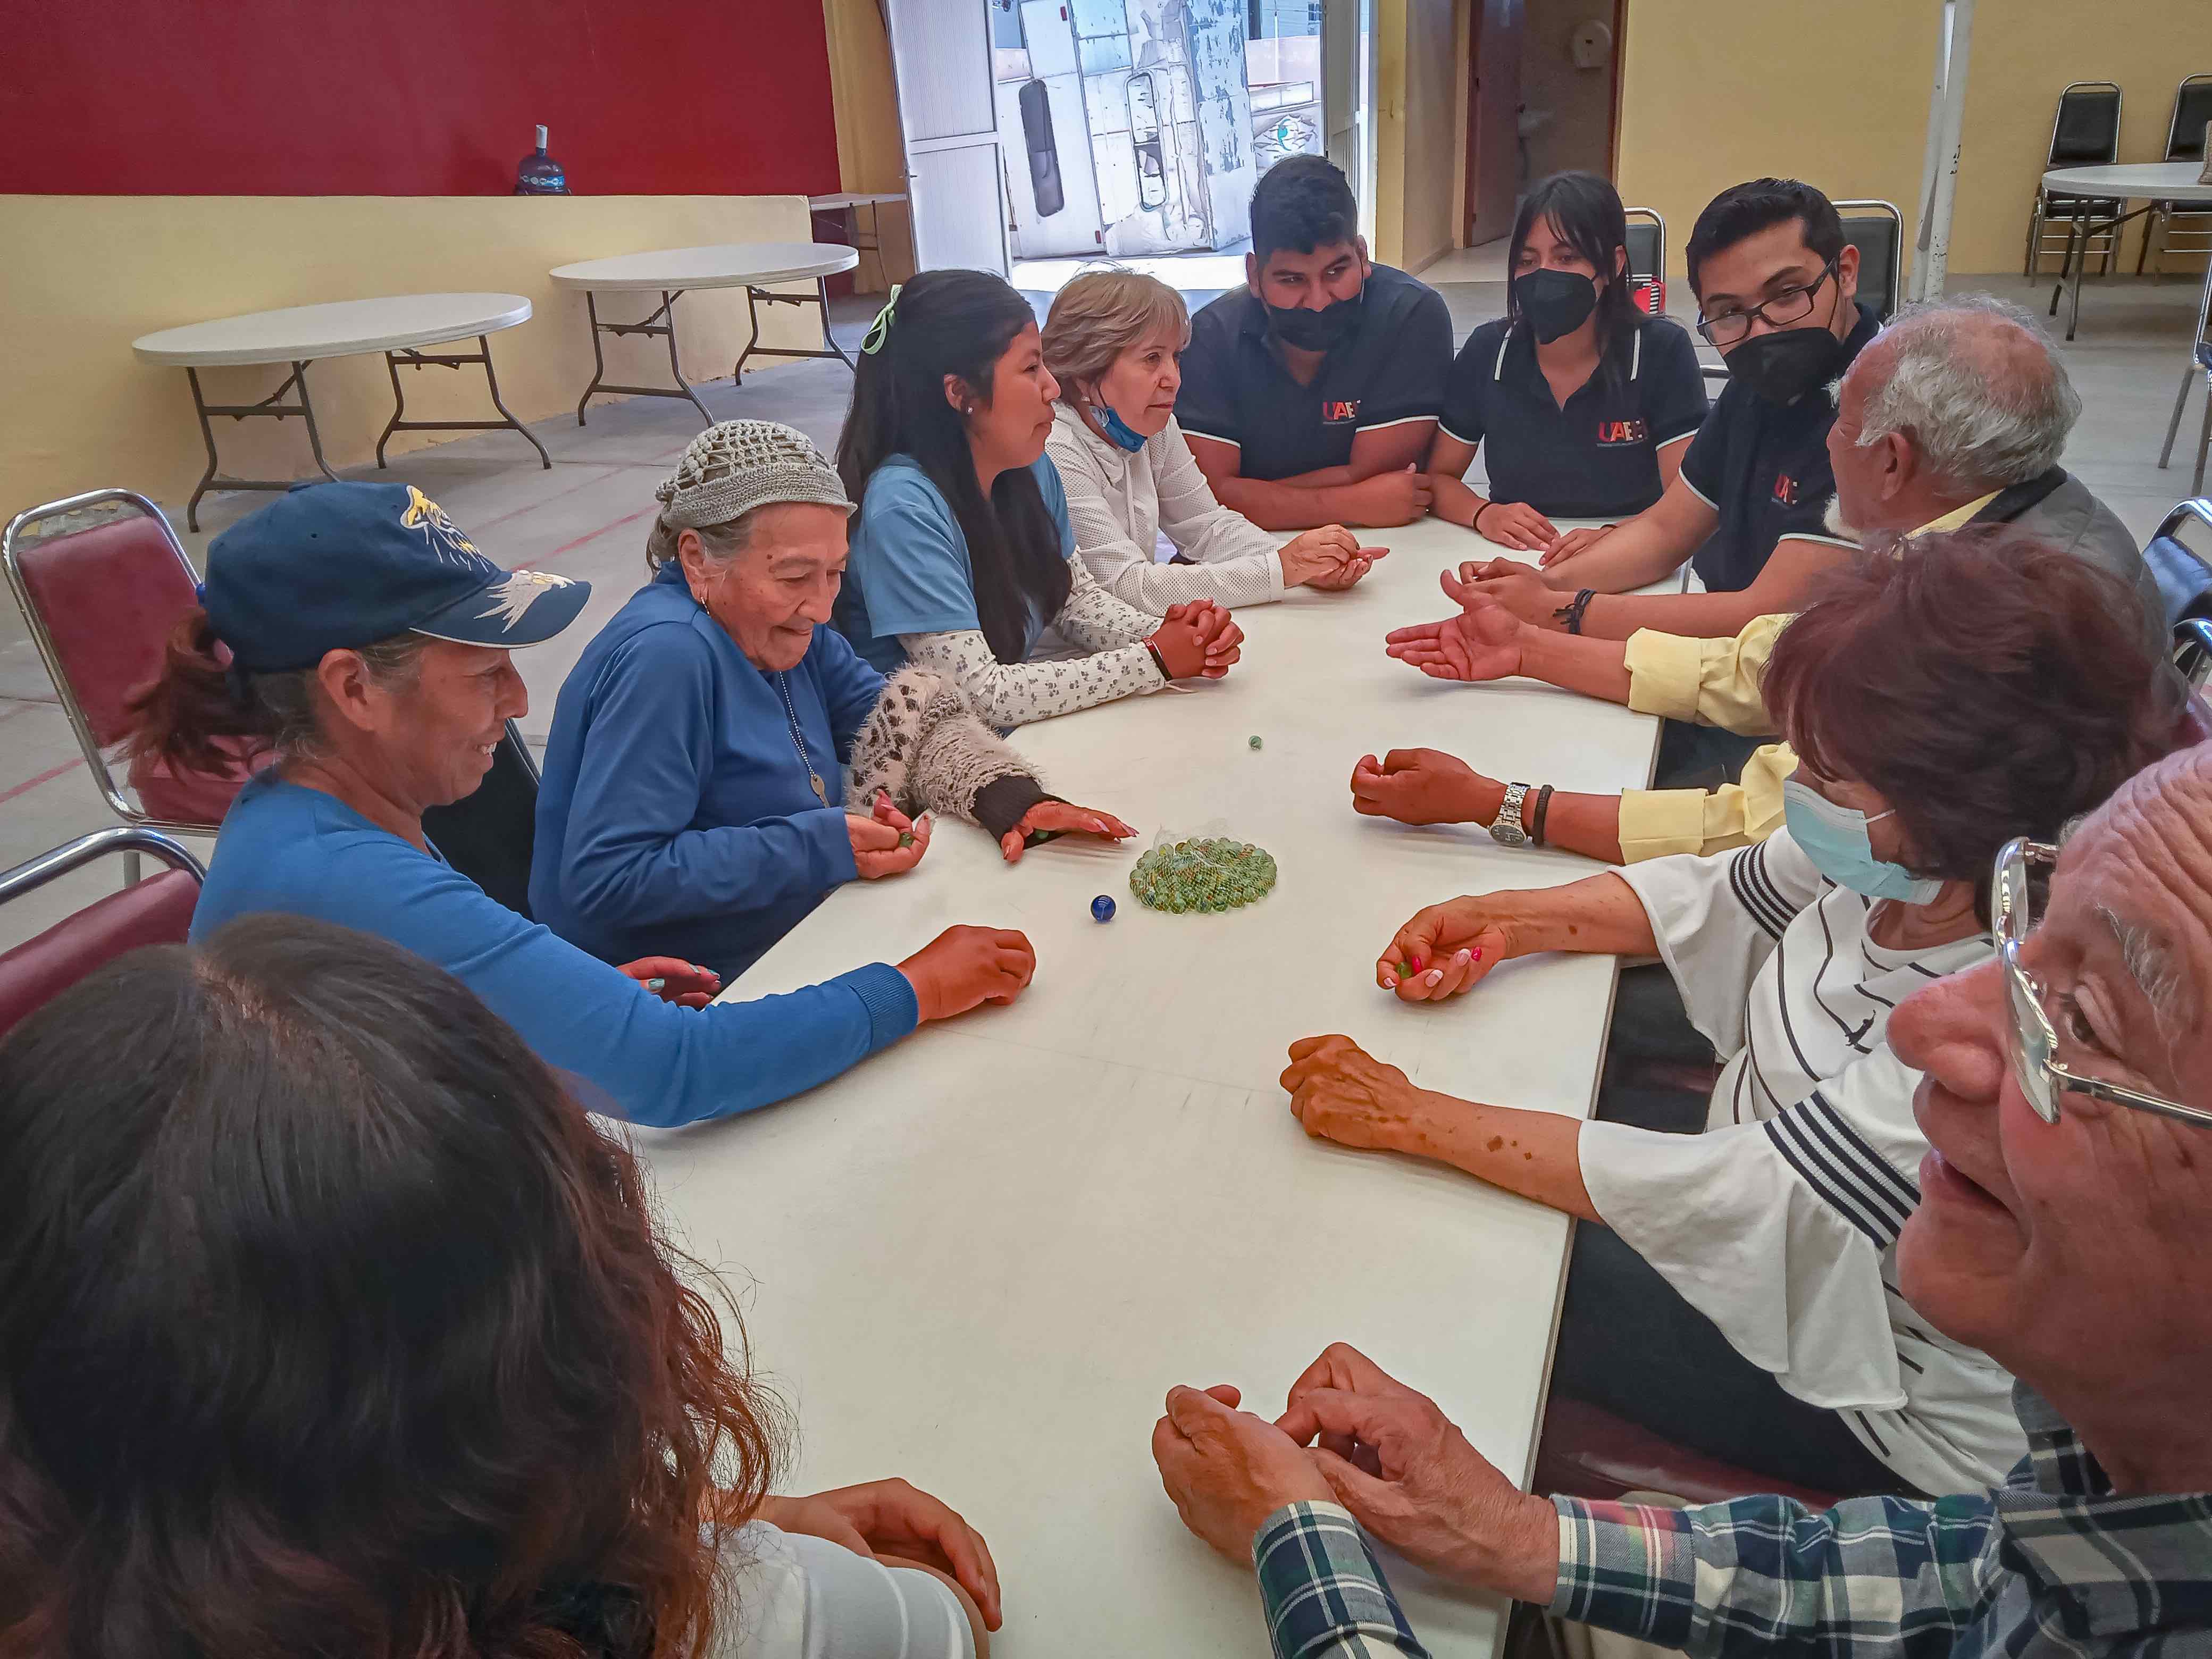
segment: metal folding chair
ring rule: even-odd
[[[92,832],[0,874],[0,905],[14,900],[100,858],[118,854],[132,860],[148,854],[167,866],[164,873],[107,895],[0,956],[0,1034],[113,958],[144,945],[185,940],[205,871],[189,851],[168,836],[138,827],[116,826]]]
[[[164,664],[167,640],[178,620],[198,602],[198,577],[172,527],[152,501],[125,489],[104,489],[35,507],[15,516],[0,536],[0,562],[94,782],[107,807],[125,823],[168,831],[212,834],[235,790],[251,773],[251,756],[221,775],[173,775],[158,764],[136,766],[119,781],[109,757],[131,732],[128,696],[156,677]],[[137,511],[41,538],[27,533],[41,522],[112,503]]]
[[[1900,210],[1885,199],[1839,200],[1833,204],[1843,221],[1846,243],[1859,249],[1861,257],[1857,281],[1857,298],[1875,309],[1878,320],[1886,323],[1894,313],[1902,296],[1901,267],[1903,235]]]
[[[2208,448],[2212,448],[2212,272],[2208,272],[2202,294],[2196,330],[2191,345],[2191,356],[2179,386],[2159,465],[2162,471],[2168,465],[2190,386],[2201,374],[2206,380],[2205,410],[2200,432],[2191,489],[2193,495],[2203,494]]]
[[[1657,210],[1643,207],[1626,208],[1628,271],[1632,299],[1646,313],[1656,316],[1665,314],[1667,222]]]
[[[2160,201],[2153,203],[2140,244],[2136,272],[2142,275],[2147,260],[2152,260],[2154,276],[2163,276],[2163,258],[2166,252],[2212,255],[2212,210],[2203,204]],[[2198,74],[2184,78],[2177,89],[2164,157],[2167,161],[2204,161],[2206,127],[2212,120],[2212,74]]]
[[[2112,82],[2084,82],[2069,84],[2059,94],[2045,168],[2112,164],[2117,159],[2121,130],[2122,90]],[[2069,264],[2076,239],[2096,220],[2117,218],[2124,208],[2118,200],[2049,193],[2043,188],[2039,173],[2029,222],[2023,277],[2037,276],[2042,258],[2055,252],[2067,256]],[[2103,233],[2101,274],[2110,274],[2119,234],[2116,228]],[[2046,238],[2046,224],[2063,222],[2066,234],[2052,246]],[[2084,264],[2097,249],[2093,246],[2081,250]]]

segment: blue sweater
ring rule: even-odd
[[[690,1010],[660,1001],[640,984],[502,906],[447,864],[379,828],[334,797],[264,773],[244,786],[224,821],[191,927],[196,941],[241,915],[274,911],[312,916],[379,935],[406,947],[460,979],[548,1062],[593,1085],[602,1097],[584,1103],[648,1125],[670,1126],[744,1110],[798,1093],[831,1078],[915,1029],[918,1011],[910,985],[897,969],[878,963],[791,994]]]
[[[758,670],[694,599],[673,562],[630,599],[584,651],[558,696],[538,798],[530,901],[534,915],[567,940],[611,963],[655,953],[684,956],[733,980],[838,885],[857,878],[844,812],[841,768],[885,682],[834,629],[818,627],[800,665],[780,677]],[[790,728],[793,711],[829,798],[826,806],[814,795]]]

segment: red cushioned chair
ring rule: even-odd
[[[159,830],[211,833],[260,757],[240,748],[229,765],[212,774],[174,774],[160,763],[136,763],[120,785],[109,764],[109,754],[130,732],[126,698],[160,673],[169,635],[179,617],[198,604],[198,579],[177,537],[155,503],[132,491],[105,489],[36,507],[15,516],[0,539],[0,561],[99,790],[111,810],[127,824]],[[33,539],[25,532],[40,522],[110,503],[127,505],[137,511]]]
[[[1814,1508],[1825,1510],[1840,1500],[1838,1496],[1754,1474],[1682,1448],[1595,1406],[1555,1396],[1548,1402],[1532,1487],[1536,1492],[1611,1501],[1635,1490],[1664,1493],[1700,1504],[1769,1492],[1795,1498]]]
[[[162,873],[106,896],[0,957],[0,1033],[4,1033],[40,1006],[118,956],[143,945],[185,940],[205,871],[190,852],[170,837],[143,828],[118,826],[95,831],[0,874],[0,905],[104,856],[146,854],[169,866]]]

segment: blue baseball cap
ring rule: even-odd
[[[210,544],[202,599],[215,633],[228,647],[237,665],[248,672],[278,672],[312,667],[330,650],[356,647],[410,632],[465,644],[505,648],[538,643],[561,632],[577,617],[591,592],[589,583],[540,572],[503,569],[479,551],[440,507],[412,485],[342,482],[301,484],[220,534]]]

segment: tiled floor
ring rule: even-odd
[[[641,399],[593,410],[587,429],[562,416],[535,428],[556,458],[552,471],[540,471],[508,434],[478,436],[405,457],[389,475],[421,485],[496,559],[591,579],[595,592],[582,620],[559,640],[518,655],[533,702],[524,730],[542,742],[556,690],[588,639],[643,579],[642,547],[652,489],[697,429],[696,413],[681,402]],[[2061,349],[2087,407],[2065,459],[2139,535],[2145,536],[2187,489],[2187,453],[2164,473],[2155,465],[2197,308],[2194,283],[2114,281],[2094,285],[2086,295],[2080,339]],[[110,822],[13,607],[0,607],[0,868]],[[850,393],[850,375],[841,364],[808,362],[759,373],[743,387],[708,382],[701,393],[718,417],[755,416],[786,420],[832,447]],[[117,883],[115,868],[105,866],[63,879],[0,912],[0,948],[15,943]],[[1459,267],[1425,272],[1445,293],[1459,336],[1501,309],[1502,283],[1452,280]],[[204,504],[204,532],[185,538],[197,560],[210,536],[264,502],[262,496],[216,495]],[[836,329],[849,349],[865,331],[875,305],[865,297],[841,305]],[[2003,277],[1960,281],[2031,304],[2049,293]],[[2192,394],[2182,447],[2194,434],[2201,394]],[[181,502],[164,503],[181,525]]]

